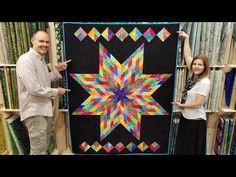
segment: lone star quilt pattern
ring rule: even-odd
[[[68,86],[71,90],[68,95],[69,107],[69,120],[72,151],[78,154],[148,154],[161,154],[168,153],[168,145],[170,124],[172,116],[172,106],[170,103],[173,99],[175,75],[177,44],[177,37],[176,32],[179,28],[179,25],[174,23],[72,23],[63,23],[64,33],[65,58],[73,60],[68,66],[67,73]]]

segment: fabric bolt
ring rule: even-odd
[[[232,69],[230,72],[226,73],[225,84],[225,98],[227,106],[231,105],[230,104],[232,94],[234,82],[235,74],[236,69]]]

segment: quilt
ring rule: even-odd
[[[168,154],[169,144],[169,137],[172,115],[172,103],[174,95],[175,75],[178,37],[176,32],[179,28],[179,23],[129,22],[65,22],[63,25],[63,34],[64,56],[67,60],[71,59],[66,72],[67,82],[67,86],[71,90],[68,95],[70,141],[73,153],[78,154]]]

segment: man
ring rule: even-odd
[[[46,31],[42,30],[37,30],[33,35],[31,39],[32,45],[28,52],[20,56],[18,60],[16,65],[16,69],[18,84],[18,90],[20,109],[20,115],[21,119],[27,128],[28,130],[30,142],[30,154],[33,155],[39,154],[42,155],[47,154],[48,147],[51,136],[52,116],[53,116],[52,101],[57,95],[64,95],[66,90],[66,89],[58,87],[59,88],[51,88],[51,82],[56,81],[62,78],[61,74],[59,72],[64,70],[67,68],[67,64],[65,62],[60,64],[56,67],[50,72],[45,61],[45,54],[47,53],[49,46],[49,37]]]

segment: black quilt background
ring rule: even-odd
[[[114,145],[120,142],[126,145],[132,141],[137,145],[144,141],[148,146],[155,141],[162,147],[155,153],[148,148],[148,149],[142,152],[137,148],[132,153],[145,153],[159,154],[168,153],[168,143],[172,112],[172,106],[170,102],[173,101],[177,46],[178,37],[176,32],[179,28],[179,24],[175,23],[165,23],[161,24],[157,23],[147,23],[143,24],[127,23],[114,24],[110,23],[63,23],[64,33],[64,41],[65,57],[68,61],[69,59],[73,60],[68,65],[67,71],[68,87],[72,91],[68,93],[69,101],[69,117],[72,151],[79,154],[108,154],[105,150],[102,149],[97,152],[90,148],[87,152],[82,151],[78,146],[85,141],[91,146],[96,140],[99,144],[103,145],[109,142]],[[144,59],[143,74],[162,74],[167,73],[172,75],[161,87],[154,92],[152,96],[169,114],[168,116],[159,115],[151,116],[146,116],[142,115],[141,122],[141,137],[139,141],[133,136],[121,125],[120,125],[115,129],[104,139],[100,142],[100,116],[72,115],[72,113],[90,96],[73,78],[69,76],[69,73],[94,74],[99,73],[99,42],[122,64],[134,51],[144,43]],[[122,27],[129,33],[136,27],[142,34],[150,27],[157,33],[164,27],[172,34],[163,43],[157,36],[149,43],[143,36],[134,42],[129,35],[122,43],[115,35],[109,42],[105,39],[101,35],[95,43],[88,35],[81,42],[74,34],[81,26],[87,33],[94,27],[101,33],[108,27],[115,33]],[[122,153],[131,153],[129,150],[125,149]],[[118,153],[114,148],[110,153]]]

